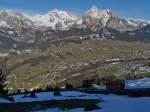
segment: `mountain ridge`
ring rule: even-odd
[[[42,14],[36,14],[30,15],[26,13],[22,13],[15,10],[7,9],[1,9],[0,12],[5,11],[11,15],[16,15],[18,18],[18,16],[23,17],[20,19],[24,19],[24,18],[31,22],[31,24],[34,24],[34,26],[39,27],[50,27],[54,30],[57,28],[55,28],[57,25],[58,23],[62,28],[59,29],[63,30],[67,29],[73,26],[76,26],[73,24],[76,24],[80,19],[80,24],[77,25],[83,25],[84,23],[83,18],[88,17],[97,19],[102,22],[101,23],[102,27],[105,27],[110,18],[117,18],[119,19],[118,22],[122,23],[122,19],[127,22],[125,23],[128,24],[134,27],[136,27],[135,26],[139,28],[140,23],[142,25],[140,26],[145,26],[145,24],[150,24],[150,21],[146,20],[130,19],[125,19],[117,16],[116,12],[110,9],[101,9],[95,6],[91,6],[93,7],[84,13],[82,17],[81,15],[76,13],[63,10],[57,9],[50,10],[48,13]],[[63,19],[65,20],[62,20]]]
[[[16,48],[22,46],[33,46],[33,45],[52,38],[66,38],[70,37],[71,39],[78,36],[78,39],[83,38],[90,36],[89,37],[94,34],[96,37],[112,39],[113,38],[124,39],[124,36],[129,36],[127,40],[130,40],[130,37],[136,36],[132,39],[136,40],[138,36],[139,35],[134,35],[130,36],[130,34],[136,33],[139,34],[139,33],[140,32],[136,30],[142,30],[143,27],[150,25],[150,21],[132,19],[128,19],[120,18],[113,10],[109,9],[101,9],[95,6],[94,6],[90,9],[83,15],[82,16],[75,13],[57,9],[52,10],[47,13],[43,14],[35,15],[28,15],[30,14],[21,13],[17,11],[9,9],[0,9],[0,39],[1,43],[0,46],[5,48],[5,44],[9,45],[9,49]],[[146,40],[149,39],[149,33],[145,33],[144,30],[143,33],[140,33],[143,37],[140,37],[140,40],[144,40],[144,35],[145,37],[146,35]],[[112,30],[106,30],[108,29],[114,29]],[[91,34],[88,33],[89,30]]]

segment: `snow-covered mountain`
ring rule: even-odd
[[[34,26],[32,22],[32,21],[27,18],[21,13],[14,10],[8,9],[0,9],[0,24],[1,22],[0,26],[2,27],[15,28],[16,28],[20,26],[24,26],[33,27]]]
[[[46,34],[51,34],[52,32],[59,31],[64,31],[62,36],[77,36],[73,34],[78,34],[83,35],[82,28],[85,32],[91,30],[95,32],[96,31],[97,32],[103,29],[113,29],[119,31],[132,31],[143,28],[144,27],[150,24],[150,21],[131,19],[125,19],[118,16],[117,16],[116,12],[115,12],[110,9],[101,9],[95,6],[94,6],[90,9],[82,16],[78,14],[61,10],[56,9],[52,10],[45,14],[39,14],[31,15],[19,12],[14,10],[8,9],[0,9],[0,45],[4,45],[9,39],[10,38],[13,45],[14,41],[18,43],[22,42],[25,43],[34,43],[40,40],[42,40],[52,37]],[[73,31],[74,28],[79,28],[82,30],[79,30]],[[65,30],[68,30],[69,33],[66,33]],[[57,33],[57,32],[53,35],[54,38]],[[49,32],[46,31],[51,31]],[[75,33],[72,32],[77,32]]]
[[[128,24],[137,29],[141,28],[150,24],[150,21],[143,20],[139,19],[134,19],[130,18],[127,20]]]
[[[39,28],[35,26],[33,22],[21,13],[14,10],[6,9],[1,9],[0,12],[0,28],[2,28],[5,33],[7,37],[13,38],[15,40],[19,42],[21,41],[26,42],[31,42],[31,40],[34,40],[36,31],[40,30],[39,29]],[[2,34],[3,33],[0,33],[0,37]]]
[[[84,22],[83,24],[87,27],[93,30],[100,30],[102,28],[110,28],[120,31],[128,31],[135,30],[139,28],[141,28],[149,24],[150,24],[150,21],[139,20],[127,19],[119,18],[121,17],[117,16],[116,12],[112,11],[114,10],[106,9],[99,9],[99,8],[95,6],[94,5],[91,9],[86,12],[83,18]]]
[[[86,12],[83,18],[84,22],[83,24],[87,26],[88,28],[92,28],[93,29],[97,27],[101,28],[106,27],[106,25],[108,21],[111,17],[116,17],[116,15],[112,10],[106,9],[99,9],[95,6],[94,5],[91,9]]]
[[[43,27],[48,27],[53,29],[54,30],[65,30],[71,27],[75,24],[76,24],[76,22],[80,20],[81,16],[80,18],[80,15],[79,15],[69,12],[56,9],[53,10],[48,13],[41,15],[28,16],[28,17],[36,26]]]
[[[113,11],[109,9],[100,9],[95,6],[94,6],[89,10],[82,16],[81,16],[78,14],[61,10],[56,9],[52,10],[45,14],[40,14],[30,15],[18,12],[13,10],[7,9],[1,9],[0,12],[0,27],[11,28],[16,29],[17,33],[21,33],[22,29],[25,28],[27,29],[25,30],[38,29],[47,29],[47,28],[55,30],[67,30],[73,27],[84,27],[89,28],[93,30],[98,30],[102,28],[113,28],[113,29],[126,31],[130,30],[134,30],[142,27],[148,25],[146,24],[150,24],[150,21],[139,20],[131,19],[124,19],[117,16],[116,12]]]

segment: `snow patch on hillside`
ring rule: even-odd
[[[11,27],[5,22],[7,21],[0,21],[0,27]]]
[[[143,27],[149,24],[150,24],[150,21],[138,19],[134,19],[130,18],[128,20],[127,18],[127,23],[132,26],[137,27]]]
[[[0,98],[0,103],[11,103],[9,101],[4,99],[5,98]]]
[[[126,81],[126,88],[150,88],[150,78],[143,78],[143,79],[129,80]]]
[[[63,91],[65,92],[61,92],[61,95],[63,96],[55,96],[54,97],[53,92],[46,92],[36,93],[37,98],[33,98],[29,97],[23,98],[24,94],[20,95],[16,95],[14,97],[13,95],[15,102],[27,102],[40,101],[55,100],[60,100],[71,99],[75,98],[80,99],[97,99],[97,97],[91,95],[87,95],[86,93],[74,91]]]

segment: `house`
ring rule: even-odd
[[[106,84],[106,88],[109,90],[123,90],[125,87],[125,80],[118,80],[114,81],[107,81]]]

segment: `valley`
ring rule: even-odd
[[[86,0],[86,2],[83,0],[28,0],[0,0],[0,112],[86,112],[84,111],[93,112],[148,112],[150,109],[149,104],[150,106],[150,18],[149,11],[150,9],[148,0],[132,0]]]
[[[126,42],[122,41],[106,40],[91,39],[89,40],[85,40],[79,43],[70,42],[64,45],[60,44],[54,45],[56,44],[51,44],[45,49],[29,49],[32,51],[19,54],[15,53],[11,54],[6,57],[7,61],[6,60],[8,71],[9,71],[8,78],[8,88],[10,88],[10,91],[17,91],[18,88],[31,90],[34,88],[46,88],[48,84],[48,86],[53,86],[58,85],[63,86],[67,82],[72,83],[76,87],[82,86],[82,81],[86,79],[93,79],[109,78],[109,77],[113,78],[126,79],[128,74],[132,73],[132,69],[136,66],[149,66],[150,60],[149,53],[149,49],[150,45],[148,44],[137,42]],[[145,74],[148,78],[148,71],[147,71],[144,73],[137,72],[136,76],[142,77]]]
[[[18,92],[18,89],[22,91],[32,91],[33,89],[40,88],[45,89],[50,86],[58,86],[63,87],[67,82],[71,83],[74,87],[80,87],[83,81],[88,79],[92,79],[96,81],[95,83],[99,83],[101,80],[114,79],[118,79],[137,78],[145,76],[149,78],[149,70],[142,72],[134,68],[142,67],[147,68],[150,64],[150,43],[149,45],[150,37],[150,21],[147,20],[125,19],[117,15],[116,12],[110,9],[102,9],[95,6],[91,6],[93,7],[87,11],[82,15],[67,11],[56,9],[52,10],[45,14],[31,15],[14,10],[8,9],[0,9],[0,56],[3,61],[7,72],[7,87],[10,93]],[[129,77],[130,74],[133,74],[133,76]]]

